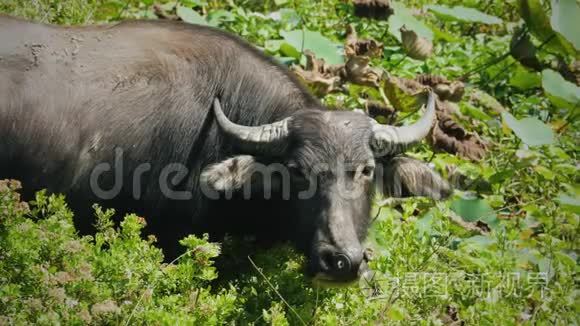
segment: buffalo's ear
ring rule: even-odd
[[[421,161],[402,156],[398,156],[382,162],[378,162],[375,181],[378,187],[386,197],[395,197],[399,198],[403,197],[420,196],[429,197],[436,200],[443,199],[449,196],[453,191],[449,184],[438,174]]]
[[[253,174],[256,170],[258,164],[254,156],[246,155],[239,155],[215,164],[207,166],[201,173],[201,181],[216,191],[224,191],[240,189],[244,186],[243,185],[251,180]]]

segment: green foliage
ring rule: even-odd
[[[329,40],[319,33],[308,30],[293,30],[291,31],[281,31],[280,34],[286,42],[286,44],[282,44],[281,47],[288,45],[292,47],[292,50],[284,50],[285,55],[296,57],[298,60],[303,50],[310,50],[317,54],[318,58],[323,58],[328,64],[339,64],[344,62],[344,57],[340,54],[343,50],[340,50],[341,46]]]
[[[504,121],[509,128],[513,130],[516,135],[525,143],[530,146],[548,145],[554,143],[554,134],[551,128],[536,118],[534,117],[529,117],[519,120],[515,119],[510,113],[504,111],[503,116]]]
[[[483,13],[477,9],[460,6],[456,6],[451,8],[446,6],[440,5],[430,5],[426,7],[432,11],[436,13],[439,18],[450,20],[457,20],[465,22],[471,22],[487,24],[501,24],[502,20],[494,16]]]
[[[552,0],[552,7],[551,24],[554,30],[561,34],[569,41],[573,44],[576,50],[580,50],[580,33],[577,32],[580,30],[580,23],[577,17],[580,17],[580,4],[574,0]]]
[[[411,12],[411,11],[402,4],[398,2],[394,2],[393,5],[395,12],[389,19],[388,29],[392,36],[401,42],[401,35],[400,30],[403,25],[410,30],[427,39],[431,41],[434,37],[433,31],[428,27],[421,21],[416,18]]]
[[[519,0],[521,17],[522,17],[533,35],[541,41],[546,43],[548,47],[556,51],[563,53],[575,54],[575,51],[572,45],[561,35],[552,29],[549,19],[544,6],[540,0]]]
[[[554,71],[549,69],[547,69],[542,71],[542,85],[549,98],[553,101],[554,105],[559,107],[575,109],[580,105],[580,87],[577,86],[565,80],[561,75]]]
[[[188,253],[168,265],[153,240],[141,234],[145,220],[129,214],[118,227],[112,223],[113,211],[95,207],[98,231],[94,236],[78,237],[64,198],[40,192],[30,204],[21,203],[16,182],[0,182],[0,324],[264,324],[285,325],[308,324],[498,324],[577,324],[580,313],[577,281],[580,240],[580,181],[578,171],[578,105],[580,101],[578,87],[560,66],[570,66],[578,56],[574,1],[519,0],[515,1],[417,1],[392,2],[396,13],[384,22],[355,17],[350,3],[336,0],[320,2],[301,0],[253,1],[194,1],[161,1],[163,7],[186,21],[213,25],[243,37],[284,63],[297,63],[307,48],[330,63],[342,62],[340,47],[344,40],[346,23],[353,25],[360,38],[372,38],[384,43],[384,57],[372,59],[370,65],[388,71],[391,76],[413,78],[419,74],[439,74],[453,81],[460,78],[468,84],[456,118],[488,142],[487,156],[480,161],[470,161],[420,145],[411,155],[429,161],[459,188],[453,197],[436,205],[423,197],[395,201],[375,198],[368,241],[375,258],[369,263],[375,277],[343,289],[319,288],[303,276],[304,257],[285,245],[263,250],[239,239],[228,239],[219,245],[191,235],[181,241]],[[153,1],[5,0],[0,3],[0,11],[45,22],[67,24],[114,21],[129,18],[154,18]],[[532,37],[532,45],[546,70],[534,72],[509,56],[512,28],[522,21]],[[381,101],[390,96],[370,87],[347,84],[348,92],[327,95],[322,102],[346,108],[360,108],[368,98]],[[435,43],[434,55],[423,62],[405,58],[399,30],[402,25]]]
[[[176,14],[184,21],[191,24],[206,25],[208,25],[208,22],[201,15],[191,8],[179,5],[176,10]]]

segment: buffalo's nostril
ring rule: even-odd
[[[347,255],[341,253],[334,255],[334,266],[337,271],[342,272],[346,272],[350,271],[352,267],[351,260]]]

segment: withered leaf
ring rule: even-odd
[[[304,54],[306,57],[306,65],[305,69],[297,65],[292,66],[291,69],[313,92],[317,96],[321,97],[331,92],[343,90],[341,87],[343,83],[339,75],[342,65],[335,66],[326,64],[324,60],[316,58],[313,52],[306,50]]]
[[[438,96],[440,100],[446,101],[459,102],[463,96],[465,92],[465,85],[459,81],[455,81],[451,82],[442,76],[426,74],[421,74],[416,77],[415,80],[426,86],[430,86]]]
[[[570,66],[570,70],[574,75],[575,82],[577,86],[580,86],[580,60],[575,60]]]
[[[417,81],[390,76],[385,81],[384,86],[385,94],[390,103],[394,106],[394,108],[400,111],[404,111],[409,112],[417,110],[424,104],[428,88]]]
[[[346,30],[345,53],[346,57],[357,56],[381,57],[383,53],[383,43],[377,41],[373,39],[358,39],[357,33],[352,24],[348,24]]]
[[[417,35],[414,31],[407,29],[404,25],[400,28],[402,44],[403,49],[408,56],[414,59],[419,60],[424,60],[431,56],[433,51],[433,46],[432,42],[425,38]]]
[[[568,66],[562,58],[558,58],[557,60],[551,62],[551,67],[553,70],[557,70],[564,79],[573,83],[580,86],[580,64],[578,60],[576,60],[569,65]]]
[[[371,117],[375,119],[378,117],[383,117],[384,123],[389,124],[393,124],[395,121],[397,111],[393,107],[385,105],[383,102],[370,100],[365,103],[365,110],[367,114]]]
[[[487,143],[480,139],[477,134],[468,132],[457,122],[453,118],[455,110],[451,102],[437,100],[437,122],[433,128],[430,136],[428,139],[434,149],[442,150],[449,153],[456,154],[464,158],[472,160],[480,160],[484,157],[487,150]]]
[[[366,86],[378,87],[382,76],[382,72],[380,69],[372,68],[369,65],[370,59],[365,56],[354,56],[349,58],[345,65],[344,72],[344,79],[355,84]]]
[[[160,19],[175,20],[180,20],[179,16],[176,13],[176,6],[174,6],[168,10],[167,6],[165,6],[158,4],[154,4],[153,7],[153,11],[156,17]]]
[[[364,17],[377,19],[382,20],[386,20],[394,13],[394,9],[392,8],[389,0],[353,0],[354,8],[354,14],[359,17]]]

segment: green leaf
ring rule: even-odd
[[[572,108],[580,105],[580,88],[564,79],[559,73],[549,69],[542,70],[542,85],[545,91],[552,102],[555,105],[562,108]]]
[[[558,33],[553,30],[551,26],[550,21],[540,0],[519,0],[520,15],[524,20],[530,31],[541,43],[548,42],[545,46],[557,52],[564,54],[575,55],[576,53],[573,46],[564,38]]]
[[[404,25],[408,30],[412,30],[420,36],[432,41],[434,37],[433,31],[429,27],[419,20],[412,15],[411,11],[401,4],[397,2],[398,3],[390,3],[394,9],[395,13],[388,19],[389,25],[388,29],[390,33],[400,42],[401,42],[400,28]]]
[[[235,20],[235,15],[228,11],[224,10],[218,10],[216,11],[212,11],[207,14],[207,19],[210,25],[214,26],[218,26],[221,22],[230,22]]]
[[[510,79],[509,84],[521,90],[526,90],[538,87],[540,87],[542,84],[541,78],[539,73],[530,71],[520,65],[518,65],[517,69]]]
[[[465,22],[473,22],[487,24],[500,24],[503,22],[500,18],[486,14],[476,9],[460,6],[456,6],[451,8],[446,6],[440,5],[429,5],[425,7],[432,11],[440,18],[446,20],[455,20]]]
[[[456,200],[451,203],[451,209],[460,216],[466,221],[470,222],[481,221],[492,221],[497,219],[496,214],[489,204],[483,199],[467,199],[461,198]]]
[[[269,53],[275,53],[279,51],[283,43],[285,43],[285,41],[281,40],[266,40],[264,44],[264,49]]]
[[[492,117],[487,114],[480,109],[466,102],[461,102],[460,105],[461,112],[473,118],[481,121],[485,121],[492,120]]]
[[[307,30],[293,30],[291,31],[282,31],[280,34],[288,44],[292,47],[299,53],[307,49],[313,51],[316,55],[317,58],[323,58],[328,64],[339,64],[344,63],[344,57],[340,54],[341,50],[339,45],[333,42],[318,32]]]
[[[294,10],[292,9],[284,8],[277,11],[269,13],[267,17],[272,19],[276,21],[280,21],[285,23],[292,27],[293,28],[299,25],[301,18],[298,13]]]
[[[277,61],[284,65],[289,66],[294,63],[296,63],[296,58],[292,57],[288,57],[284,56],[281,57],[278,56],[274,57]]]
[[[552,13],[550,22],[553,29],[562,35],[574,46],[576,50],[580,50],[580,7],[578,4],[577,0],[552,0]]]
[[[555,176],[556,177],[555,173],[551,170],[543,166],[539,165],[534,167],[534,168],[536,171],[538,173],[548,180],[554,180]]]
[[[203,25],[209,25],[205,18],[198,13],[194,10],[188,7],[182,6],[178,6],[176,11],[177,15],[178,16],[185,22],[192,24]]]
[[[476,235],[469,238],[467,238],[462,241],[462,245],[467,246],[474,248],[485,248],[490,246],[496,243],[496,240],[487,236],[480,235]]]
[[[553,143],[555,139],[554,133],[550,127],[534,117],[528,117],[521,120],[518,120],[509,113],[505,111],[502,116],[505,123],[523,142],[530,146],[548,145]]]
[[[568,194],[561,192],[556,199],[560,204],[565,209],[576,214],[580,214],[580,196]]]
[[[291,57],[296,59],[300,59],[301,55],[301,53],[295,48],[291,45],[286,42],[282,42],[280,46],[280,53],[284,55],[285,56]]]

